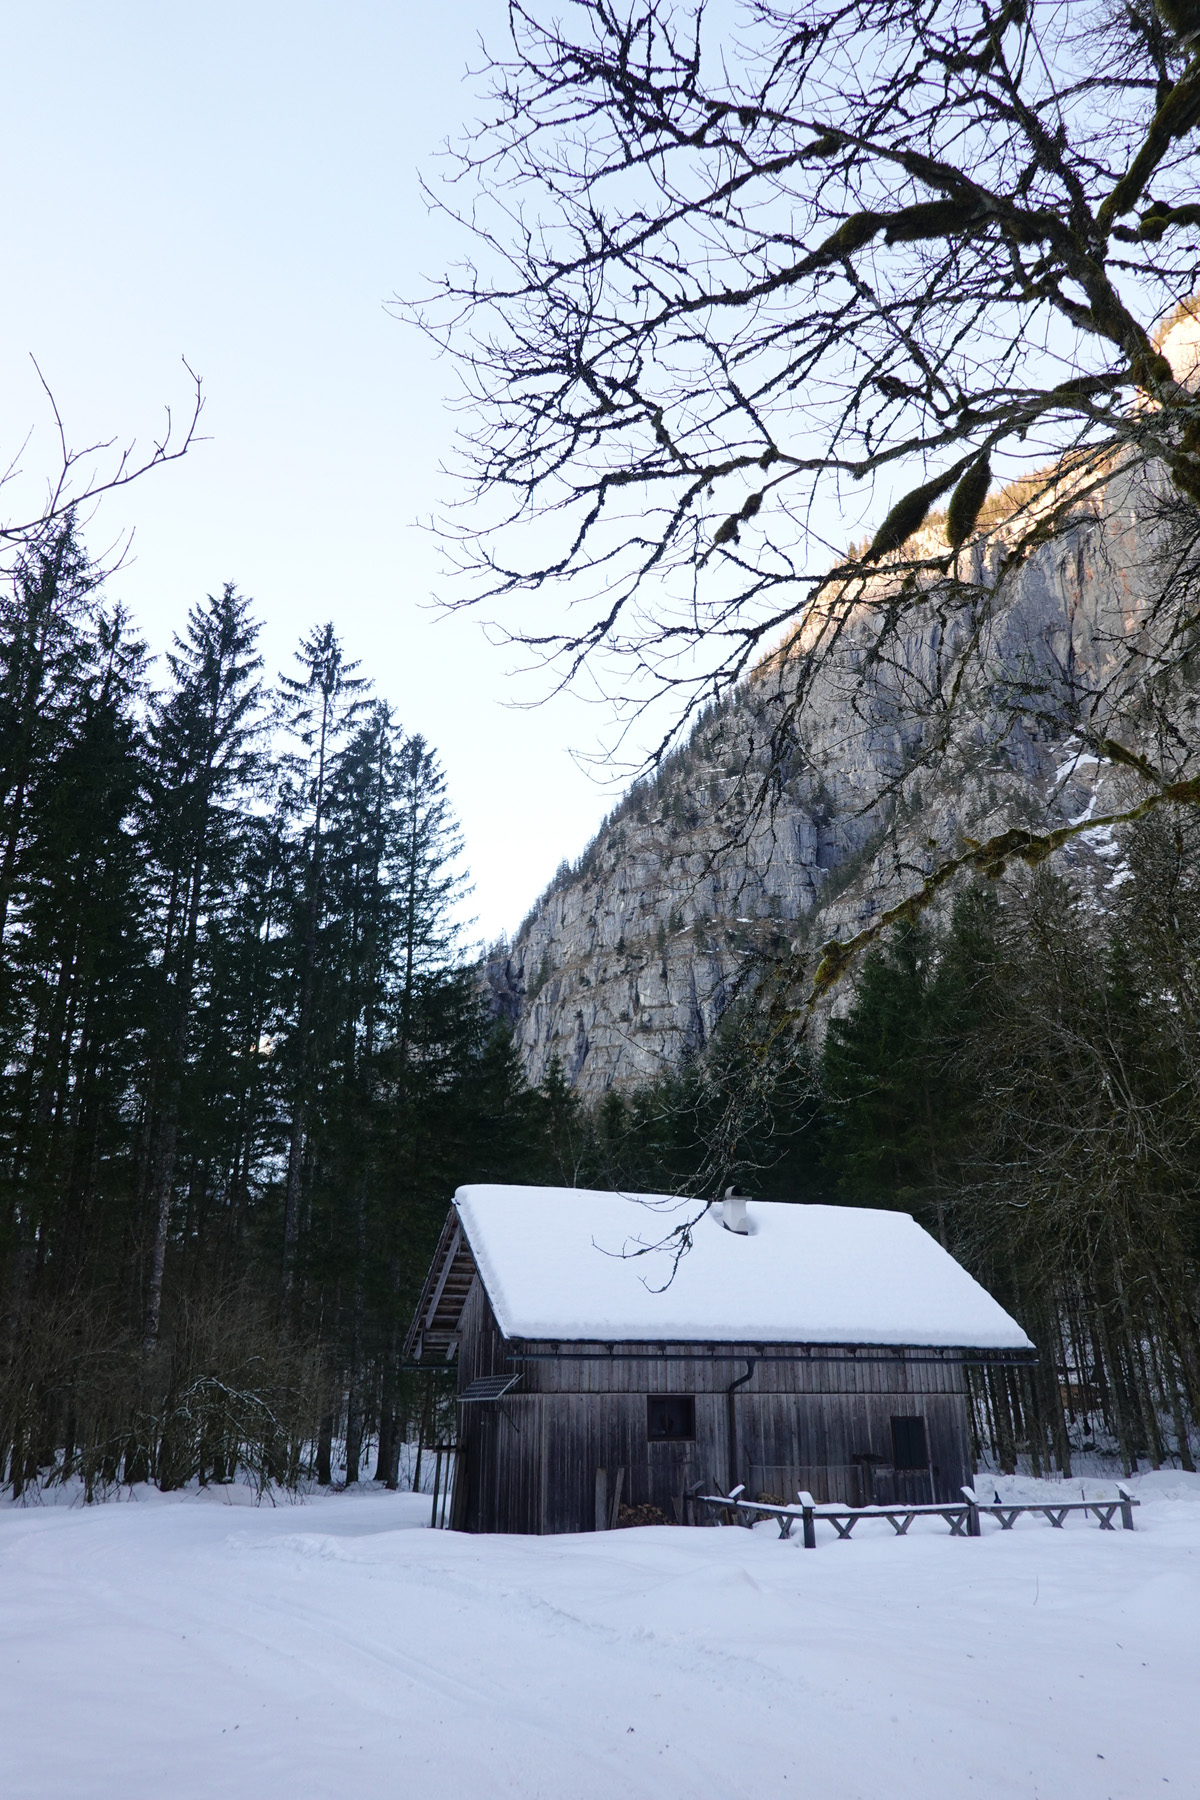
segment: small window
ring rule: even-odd
[[[893,1454],[893,1465],[896,1470],[925,1470],[929,1465],[925,1421],[923,1417],[895,1417],[891,1419]]]
[[[695,1402],[693,1396],[670,1396],[650,1395],[647,1400],[647,1436],[650,1441],[686,1441],[695,1439]]]

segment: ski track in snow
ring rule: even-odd
[[[353,1492],[280,1507],[231,1505],[220,1494],[161,1496],[97,1506],[0,1506],[0,1780],[7,1800],[125,1800],[132,1791],[183,1800],[311,1800],[351,1787],[382,1795],[531,1800],[927,1800],[933,1794],[989,1800],[1198,1800],[1200,1785],[1194,1726],[1200,1675],[1200,1477],[1145,1476],[1134,1534],[1026,1518],[1009,1534],[985,1519],[983,1540],[961,1540],[922,1520],[901,1540],[882,1522],[859,1526],[848,1544],[821,1529],[816,1553],[779,1540],[773,1523],[748,1531],[656,1528],[536,1540],[429,1532],[429,1497]],[[1005,1497],[1075,1497],[1079,1486],[1000,1480]]]

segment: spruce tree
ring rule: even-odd
[[[18,1069],[13,1175],[21,1193],[24,1235],[36,1239],[38,1271],[54,1270],[64,1282],[86,1252],[91,1204],[112,1179],[111,1159],[125,1160],[122,1122],[144,1010],[146,972],[144,926],[147,892],[144,867],[129,827],[136,811],[144,769],[135,710],[144,677],[145,653],[119,610],[94,616],[87,663],[76,669],[70,720],[25,802],[25,842],[13,910],[21,929],[10,945],[9,963],[23,1025],[9,1069]]]
[[[301,674],[282,678],[284,721],[297,747],[287,761],[288,799],[296,840],[298,890],[293,929],[296,998],[286,1042],[291,1086],[282,1257],[284,1299],[290,1294],[300,1233],[302,1176],[318,986],[321,969],[321,938],[325,900],[325,856],[329,783],[335,757],[348,738],[363,707],[366,682],[354,673],[359,663],[348,660],[331,622],[305,636],[295,654]]]
[[[152,1051],[147,1205],[152,1243],[146,1291],[144,1349],[153,1351],[159,1334],[165,1262],[175,1182],[180,1113],[189,1060],[189,1043],[204,928],[224,908],[234,876],[235,847],[248,801],[261,773],[261,660],[254,651],[259,628],[249,615],[250,602],[227,583],[220,594],[191,609],[186,630],[167,657],[172,684],[151,710],[147,837],[159,874],[159,1026]]]
[[[10,906],[20,879],[20,861],[39,784],[45,780],[58,746],[68,737],[82,679],[91,657],[91,601],[101,577],[80,544],[74,519],[70,514],[38,535],[20,554],[0,599],[0,815],[3,821],[0,845],[0,944],[6,939]]]

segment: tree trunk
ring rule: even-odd
[[[331,1410],[323,1415],[320,1423],[317,1452],[317,1481],[319,1485],[328,1488],[332,1483],[332,1445],[334,1425],[333,1414]]]
[[[386,1402],[381,1405],[376,1465],[373,1478],[376,1483],[384,1482],[391,1457],[391,1449],[394,1432],[394,1416],[389,1412]]]
[[[316,935],[320,912],[327,740],[330,722],[330,702],[327,694],[323,699],[314,800],[313,840],[298,1028],[297,1085],[290,1132],[287,1181],[285,1195],[284,1237],[282,1263],[282,1297],[285,1304],[290,1297],[299,1235],[302,1163],[304,1140],[305,1085],[308,1065],[315,969]]]
[[[389,1416],[389,1432],[386,1462],[381,1451],[380,1465],[387,1490],[394,1492],[399,1490],[399,1472],[401,1455],[406,1435],[405,1428],[406,1421],[403,1416],[393,1411]]]
[[[357,1484],[360,1478],[360,1467],[363,1430],[363,1417],[356,1371],[348,1393],[347,1412],[346,1461],[346,1486]]]
[[[160,1124],[150,1196],[151,1214],[154,1224],[154,1235],[142,1347],[144,1355],[150,1356],[156,1348],[160,1326],[163,1283],[175,1170],[178,1127],[179,1084],[176,1079],[172,1084],[165,1115]]]
[[[154,1225],[154,1238],[143,1340],[143,1354],[153,1354],[159,1335],[164,1270],[174,1184],[182,1076],[186,1061],[197,948],[201,896],[206,868],[208,798],[206,794],[204,822],[194,843],[187,894],[187,912],[175,987],[175,1024],[170,1043],[171,1073],[167,1101],[158,1136],[149,1204]]]
[[[304,1136],[304,1112],[302,1100],[298,1097],[293,1111],[289,1141],[288,1165],[285,1194],[284,1233],[282,1269],[282,1290],[285,1301],[290,1295],[298,1242]]]

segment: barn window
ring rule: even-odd
[[[651,1441],[695,1440],[695,1398],[689,1395],[679,1396],[650,1395],[647,1400],[647,1437]]]
[[[919,1416],[907,1417],[893,1416],[891,1420],[893,1455],[893,1465],[896,1470],[925,1470],[929,1465],[925,1419]]]

